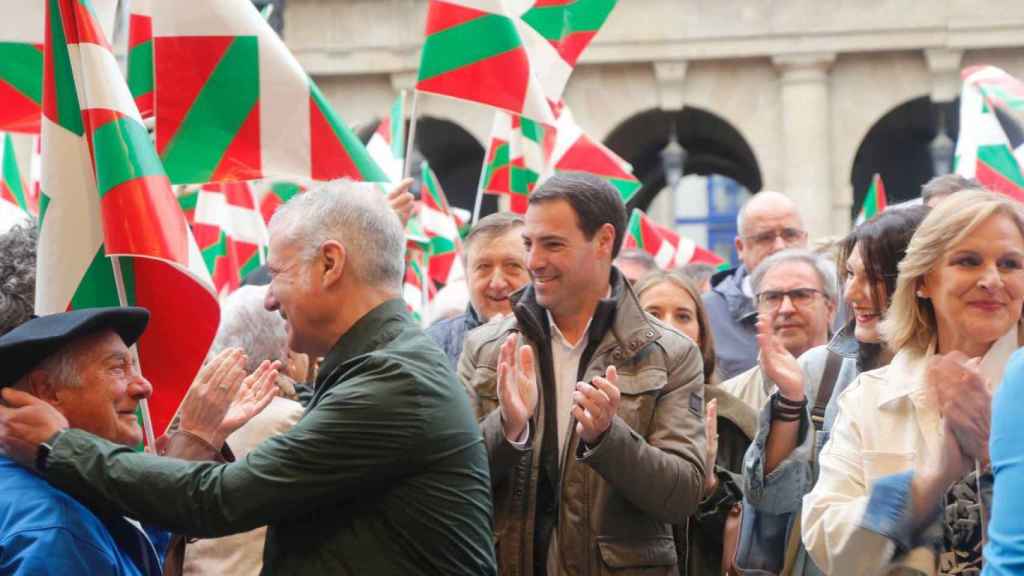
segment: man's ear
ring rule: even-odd
[[[340,281],[344,274],[347,261],[347,252],[345,247],[341,243],[334,240],[327,240],[320,248],[321,263],[323,275],[322,280],[322,286],[326,288],[335,284]]]
[[[599,248],[602,253],[607,253],[610,259],[613,250],[616,234],[614,226],[609,223],[605,223],[600,227],[596,233]]]
[[[742,239],[738,234],[734,240],[735,247],[738,255],[742,255],[744,248],[744,244]]]
[[[54,406],[59,406],[60,402],[59,388],[55,386],[52,380],[44,370],[35,369],[28,374],[26,383],[18,387]]]

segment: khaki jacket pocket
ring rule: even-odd
[[[659,397],[667,382],[667,372],[661,367],[649,367],[640,370],[634,374],[619,374],[618,386],[620,391],[620,403],[617,413],[631,428],[642,436],[646,436]]]
[[[606,572],[617,574],[641,574],[666,573],[665,568],[675,566],[677,562],[677,557],[674,539],[670,536],[660,538],[638,539],[615,539],[599,538],[597,544]]]

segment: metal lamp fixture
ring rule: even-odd
[[[945,119],[946,115],[943,104],[937,104],[937,134],[928,145],[933,167],[933,175],[938,176],[945,175],[951,173],[955,150],[955,144],[946,132],[946,124]]]
[[[685,164],[688,154],[686,150],[679,143],[673,126],[667,145],[662,150],[660,154],[667,185],[670,189],[674,190],[683,176]]]

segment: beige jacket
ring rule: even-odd
[[[890,365],[862,374],[838,397],[839,411],[830,438],[820,454],[820,473],[816,486],[804,497],[802,517],[802,539],[813,559],[824,573],[834,575],[858,575],[874,573],[891,560],[895,545],[886,538],[860,526],[874,483],[882,477],[922,467],[923,463],[938,457],[942,439],[942,426],[940,414],[927,394],[924,380],[926,363],[932,352],[923,354],[905,349],[897,353]],[[996,341],[982,360],[981,368],[993,392],[1001,381],[1005,364],[1018,345],[1018,332],[1016,328]]]
[[[586,452],[571,417],[565,446],[558,455],[554,413],[554,375],[544,309],[537,304],[530,287],[514,295],[514,316],[482,326],[467,335],[458,373],[474,400],[488,450],[495,503],[495,533],[500,574],[514,576],[534,573],[534,561],[543,562],[548,550],[534,550],[534,533],[552,517],[536,513],[551,492],[542,478],[554,472],[558,503],[556,522],[559,566],[555,575],[669,575],[679,573],[672,524],[682,522],[695,511],[702,494],[706,449],[704,428],[703,373],[699,348],[688,338],[645,314],[631,289],[613,269],[611,298],[602,300],[594,316],[580,372],[581,381],[603,374],[608,365],[616,365],[621,401],[615,418],[599,445]],[[539,388],[537,413],[531,423],[531,439],[528,448],[517,449],[504,438],[496,390],[496,373],[500,346],[511,332],[522,332],[524,342],[534,348]]]
[[[266,533],[266,526],[251,531],[214,539],[197,540],[186,547],[183,574],[199,576],[207,575],[258,576],[262,568],[263,550]],[[227,441],[237,458],[241,459],[266,439],[287,432],[299,421],[305,409],[297,402],[280,397],[275,397],[266,409],[228,437]]]
[[[767,385],[759,363],[758,365],[723,382],[719,386],[751,408],[755,413],[759,414],[777,388],[774,384]]]

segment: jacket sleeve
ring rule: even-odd
[[[642,437],[617,415],[613,418],[611,426],[599,443],[587,452],[577,454],[578,461],[589,465],[627,499],[646,513],[664,522],[678,523],[695,512],[702,497],[706,454],[706,445],[703,406],[703,371],[698,349],[691,343],[676,357],[668,356],[669,367],[665,391],[656,401],[648,436]]]
[[[860,424],[856,417],[861,407],[857,401],[856,382],[839,399],[839,411],[830,439],[821,451],[819,478],[813,489],[803,500],[802,519],[802,540],[811,557],[824,573],[838,576],[874,573],[892,557],[895,547],[894,541],[862,526],[871,496],[864,473]]]
[[[244,531],[275,522],[284,517],[310,512],[325,501],[342,502],[359,496],[361,487],[403,475],[416,463],[413,454],[422,440],[423,425],[415,397],[367,397],[364,390],[394,376],[395,368],[383,362],[346,381],[346,385],[327,392],[320,402],[288,433],[268,439],[240,461],[228,464],[184,462],[176,459],[137,453],[79,430],[68,430],[59,437],[50,455],[46,479],[91,506],[165,527],[171,531],[202,537],[220,536]],[[382,434],[381,422],[387,422],[386,434]]]
[[[500,407],[486,412],[474,383],[497,377],[492,370],[480,368],[477,362],[481,348],[468,342],[459,361],[458,374],[460,380],[466,389],[479,420],[487,452],[492,482],[496,485],[505,479],[511,470],[519,463],[523,456],[531,452],[531,444],[529,440],[524,447],[516,447],[506,439],[501,420]],[[496,385],[487,388],[496,390]]]

